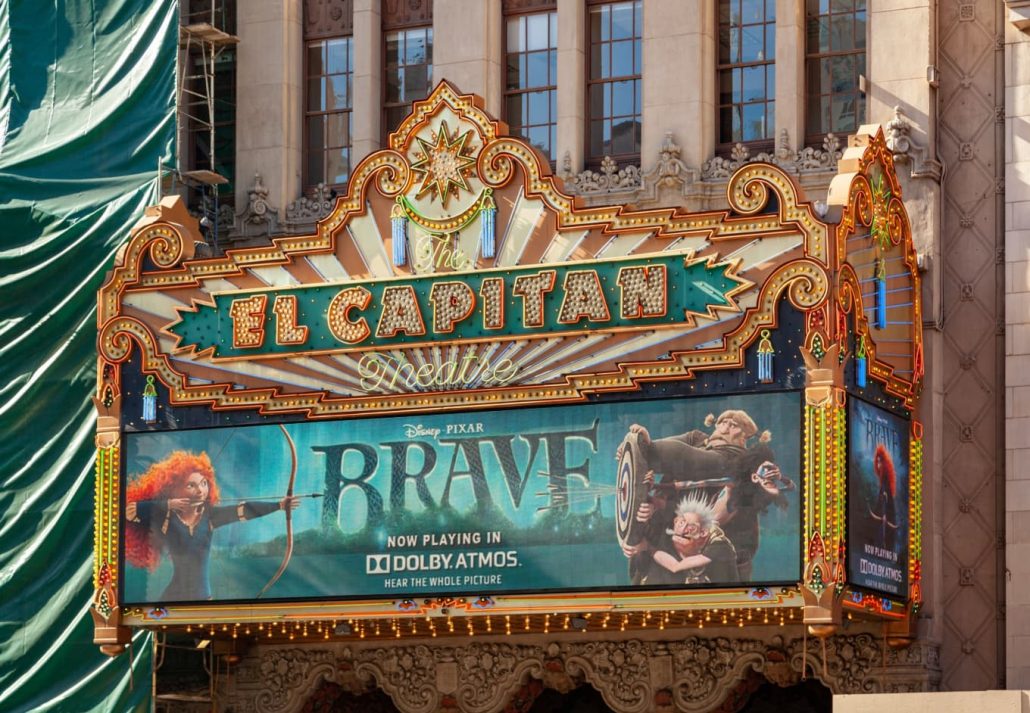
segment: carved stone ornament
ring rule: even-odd
[[[911,173],[914,178],[928,177],[939,183],[942,173],[942,168],[939,162],[928,158],[926,148],[918,145],[912,136],[913,125],[905,116],[900,106],[894,106],[894,117],[884,125],[886,143],[891,152],[896,163],[909,163],[911,167]]]
[[[504,710],[513,700],[525,698],[528,683],[535,680],[563,695],[581,685],[593,686],[613,711],[629,713],[660,710],[702,713],[718,709],[737,684],[756,673],[782,687],[797,685],[806,674],[815,677],[835,693],[906,692],[936,690],[940,677],[938,648],[920,641],[904,649],[883,649],[883,639],[868,632],[815,639],[794,638],[786,641],[779,633],[759,639],[718,636],[687,636],[671,641],[565,639],[542,644],[479,641],[461,647],[422,643],[390,646],[331,644],[321,647],[256,646],[240,663],[221,697],[233,710],[260,713],[290,713],[301,710],[309,698],[328,681],[354,696],[379,688],[405,713],[436,713],[442,711],[489,713]]]
[[[255,173],[254,182],[248,192],[248,202],[243,212],[238,215],[235,235],[242,237],[251,237],[271,235],[278,231],[278,224],[277,209],[269,203],[269,191],[264,184],[260,173]]]
[[[773,153],[763,152],[752,155],[748,146],[738,143],[733,146],[729,157],[716,156],[703,164],[701,171],[701,178],[706,181],[725,180],[742,165],[753,162],[764,162],[776,164],[788,172],[799,174],[809,172],[834,171],[842,154],[842,144],[838,136],[832,133],[827,134],[820,147],[807,147],[795,152],[790,149],[789,135],[782,129],[777,140]]]
[[[620,169],[614,160],[609,155],[603,158],[598,171],[586,170],[574,175],[571,174],[571,163],[567,153],[563,163],[563,177],[566,189],[571,193],[580,195],[589,194],[632,192],[638,190],[642,187],[642,180],[640,168],[636,166],[630,165]]]
[[[286,209],[286,227],[288,232],[303,232],[311,230],[316,223],[331,212],[335,203],[335,191],[324,183],[320,183],[311,190],[308,196],[302,196],[288,205]]]

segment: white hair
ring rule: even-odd
[[[702,492],[697,491],[682,498],[678,504],[676,510],[676,516],[679,517],[688,514],[694,514],[699,518],[701,528],[705,531],[710,531],[715,524],[715,516],[714,505],[710,503]],[[667,530],[667,534],[673,534],[673,530]]]

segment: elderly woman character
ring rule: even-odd
[[[161,595],[161,601],[189,601],[211,599],[208,568],[213,531],[219,527],[264,516],[276,511],[296,508],[299,498],[289,497],[271,502],[242,502],[219,506],[219,493],[211,463],[206,453],[195,454],[178,450],[154,465],[127,487],[125,554],[128,562],[137,567],[154,570],[165,553],[170,558],[173,568],[171,580]]]

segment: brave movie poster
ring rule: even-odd
[[[790,393],[638,401],[452,414],[437,414],[126,434],[123,534],[123,593],[127,604],[317,598],[396,598],[421,595],[713,587],[796,582],[800,573],[800,396]],[[869,513],[883,509],[873,487]]]
[[[894,415],[856,399],[851,399],[849,413],[848,530],[848,565],[850,582],[887,594],[907,596],[908,590],[909,422]]]

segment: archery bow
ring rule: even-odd
[[[287,501],[284,510],[286,521],[286,547],[282,561],[277,571],[255,597],[259,598],[277,582],[287,567],[292,556],[293,547],[292,524],[292,510]],[[295,444],[284,425],[278,424],[286,439],[289,447],[291,459],[291,471],[285,498],[288,499],[293,497],[294,485],[297,472],[297,454]]]

